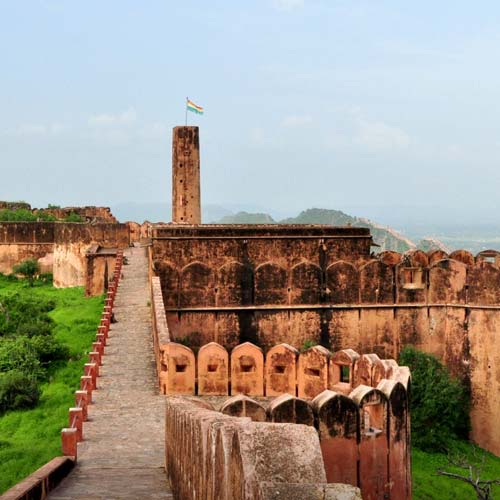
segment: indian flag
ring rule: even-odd
[[[204,111],[202,107],[197,105],[193,102],[191,100],[187,99],[187,110],[188,110],[201,115],[205,112]]]

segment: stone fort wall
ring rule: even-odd
[[[276,344],[285,342],[299,349],[307,340],[317,342],[333,350],[351,348],[361,353],[373,352],[384,358],[396,358],[403,347],[409,344],[435,355],[449,366],[452,372],[470,384],[472,399],[473,440],[496,453],[500,454],[500,429],[495,424],[495,416],[500,406],[500,348],[496,338],[500,323],[500,260],[497,252],[484,252],[475,257],[463,250],[448,255],[440,251],[428,253],[413,251],[403,255],[386,251],[374,257],[369,250],[371,241],[368,235],[358,234],[356,228],[335,228],[329,233],[320,228],[300,227],[281,234],[279,227],[266,231],[263,227],[251,236],[252,228],[206,226],[203,233],[193,228],[173,227],[153,230],[152,264],[155,272],[160,278],[169,330],[173,340],[182,339],[195,349],[214,340],[228,349],[248,340],[266,350]]]
[[[86,252],[94,245],[110,248],[121,248],[128,247],[130,243],[130,230],[126,224],[108,223],[97,223],[93,224],[81,223],[47,222],[0,222],[0,272],[5,274],[12,273],[13,266],[27,259],[46,259],[50,261],[54,277],[54,285],[59,287],[78,286],[85,286],[86,277]]]

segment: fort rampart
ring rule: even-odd
[[[456,251],[449,255],[440,251],[429,252],[413,251],[403,255],[391,252],[374,255],[369,252],[370,236],[356,233],[357,228],[333,228],[327,233],[320,227],[309,226],[283,229],[263,226],[252,234],[250,226],[202,226],[204,231],[176,226],[155,228],[153,232],[152,264],[161,281],[170,336],[174,340],[182,339],[195,349],[214,341],[229,349],[248,340],[266,350],[277,344],[285,342],[298,349],[308,341],[314,341],[335,351],[350,348],[362,353],[376,352],[381,358],[397,358],[401,348],[410,345],[435,355],[449,366],[452,372],[470,384],[472,399],[472,437],[479,445],[500,454],[500,430],[495,423],[500,401],[500,351],[496,333],[500,327],[500,261],[498,252],[483,252],[475,257],[466,251]]]
[[[98,223],[92,224],[84,223],[46,222],[0,222],[0,272],[7,274],[12,272],[13,266],[27,259],[45,260],[49,262],[48,269],[54,272],[54,285],[59,287],[82,286],[86,285],[86,253],[93,245],[109,248],[121,248],[128,247],[130,243],[129,228],[126,224],[108,223]]]
[[[232,417],[216,411],[206,402],[189,400],[185,398],[173,397],[167,399],[166,422],[166,465],[175,498],[191,499],[214,498],[225,500],[241,500],[246,499],[267,500],[281,498],[344,498],[348,500],[356,500],[361,498],[357,488],[343,484],[328,484],[325,472],[318,435],[314,428],[297,424],[256,422],[247,417]]]
[[[152,309],[153,331],[159,385],[162,393],[169,395],[167,414],[167,466],[174,488],[182,498],[198,498],[196,492],[224,488],[214,498],[263,498],[251,465],[260,460],[259,453],[264,453],[262,460],[270,460],[279,467],[282,460],[303,461],[303,454],[296,455],[293,448],[295,435],[302,436],[302,426],[316,427],[320,441],[319,446],[328,483],[344,483],[360,487],[364,498],[380,498],[386,494],[396,498],[411,498],[410,433],[407,391],[410,384],[409,370],[390,359],[381,359],[375,354],[361,355],[350,349],[333,352],[318,344],[302,352],[287,344],[276,345],[265,352],[259,347],[248,342],[236,346],[229,352],[215,341],[202,346],[196,353],[187,346],[171,341],[161,299],[159,278],[152,277]],[[234,482],[232,446],[235,440],[246,439],[246,429],[264,434],[270,450],[263,450],[260,444],[248,458],[236,458],[236,467],[247,460],[249,469],[238,471],[238,481]],[[284,440],[278,425],[295,424],[288,431],[289,439]],[[284,485],[291,494],[298,495],[297,485]],[[196,400],[175,399],[176,395],[200,397]],[[243,491],[250,488],[245,496],[232,488]],[[306,488],[324,488],[316,484]],[[223,449],[213,448],[224,442]],[[293,462],[293,467],[302,467],[300,463]],[[311,441],[307,448],[318,446]]]

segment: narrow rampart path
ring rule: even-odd
[[[152,341],[149,299],[147,257],[145,248],[132,248],[124,251],[129,264],[123,267],[123,275],[115,301],[114,312],[117,322],[111,325],[97,390],[93,392],[93,403],[89,408],[89,421],[84,423],[84,441],[78,445],[78,461],[74,470],[49,496],[50,500],[139,499],[172,499],[164,468],[164,399],[158,392],[155,371]]]

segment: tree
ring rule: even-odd
[[[30,287],[33,287],[34,281],[35,276],[39,273],[39,267],[38,262],[34,259],[28,259],[19,264],[13,267],[14,273],[19,274],[23,276],[28,279]]]
[[[453,458],[449,456],[448,459],[450,466],[466,471],[462,473],[458,472],[452,472],[441,469],[438,470],[438,474],[446,477],[464,482],[471,485],[474,489],[478,500],[492,500],[491,491],[493,485],[500,485],[500,478],[487,480],[481,477],[485,463],[486,453],[483,451],[480,463],[473,463],[472,461],[468,460],[466,456],[462,455]],[[477,458],[476,450],[474,447],[474,457]]]
[[[412,423],[412,439],[413,445],[426,451],[435,452],[440,452],[449,448],[450,442],[456,439],[467,439],[470,428],[469,406],[470,402],[469,394],[466,387],[458,380],[451,377],[447,369],[433,356],[419,351],[411,347],[406,347],[400,354],[400,365],[408,365],[412,374],[410,397],[410,407]]]

